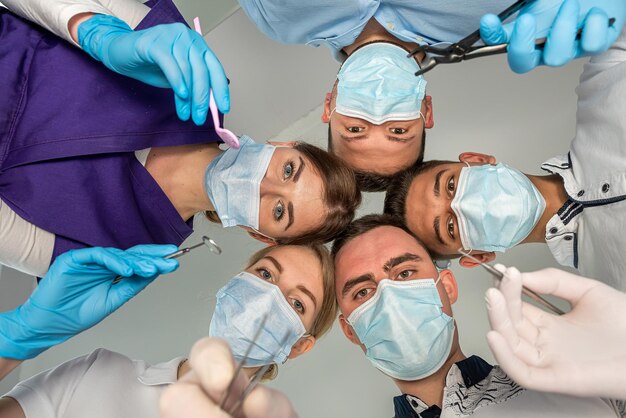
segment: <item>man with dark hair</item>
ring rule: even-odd
[[[359,346],[374,366],[392,379],[403,394],[394,398],[395,418],[434,417],[494,417],[523,418],[540,416],[544,418],[561,417],[616,417],[618,409],[624,411],[624,405],[595,398],[583,398],[525,390],[513,381],[497,366],[492,366],[478,356],[466,357],[461,349],[451,306],[457,300],[458,290],[454,275],[448,270],[438,271],[423,245],[397,219],[384,215],[369,215],[353,222],[335,242],[332,251],[335,261],[335,289],[341,314],[339,318],[341,329],[349,340]]]
[[[480,28],[485,43],[509,43],[508,53],[510,67],[517,72],[527,72],[539,64],[560,66],[579,55],[604,51],[616,39],[623,22],[626,11],[621,2],[602,0],[536,0],[521,10],[516,22],[503,26],[496,16],[488,13],[498,13],[511,5],[513,0],[474,0],[469,7],[466,0],[321,0],[313,1],[291,0],[239,0],[242,9],[261,31],[272,39],[288,44],[327,45],[336,60],[342,63],[331,91],[325,97],[322,121],[329,124],[329,149],[356,171],[364,190],[383,190],[392,176],[402,170],[419,163],[424,153],[423,132],[434,126],[432,98],[426,94],[426,81],[422,76],[414,77],[426,55],[422,52],[408,58],[408,53],[421,45],[451,44]],[[550,40],[542,51],[535,50],[534,40],[548,35]],[[583,41],[576,41],[575,30],[583,25]],[[617,17],[613,26],[608,26],[608,16]]]
[[[626,112],[626,30],[619,39],[606,53],[593,58],[585,67],[577,90],[578,102],[576,134],[567,154],[549,159],[540,167],[550,175],[539,176],[523,174],[514,168],[496,162],[496,157],[467,151],[459,156],[459,162],[445,161],[430,162],[404,172],[391,186],[385,200],[385,212],[403,220],[411,231],[421,239],[436,258],[453,258],[468,250],[481,261],[492,261],[496,254],[523,243],[546,243],[559,264],[579,269],[582,275],[600,280],[622,291],[626,290],[626,265],[623,254],[626,243],[626,121],[623,116]],[[461,257],[461,265],[470,267],[476,264],[466,257]]]

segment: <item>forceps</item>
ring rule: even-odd
[[[259,326],[242,359],[238,365],[232,378],[227,388],[223,398],[220,404],[220,408],[229,414],[230,416],[235,417],[235,413],[241,408],[245,399],[249,395],[272,365],[272,364],[265,365],[255,374],[253,378],[248,384],[232,407],[227,411],[224,409],[234,387],[238,376],[245,363],[263,328],[268,319],[269,315],[265,314]],[[283,347],[286,343],[289,337],[289,332],[283,338],[279,347]]]
[[[443,47],[439,47],[427,45],[421,45],[410,52],[406,57],[412,57],[417,54],[423,52],[428,54],[426,59],[420,63],[420,70],[415,73],[416,77],[431,70],[439,64],[447,64],[460,62],[464,60],[505,53],[509,44],[483,45],[474,46],[475,43],[481,39],[480,30],[477,30],[454,44]],[[505,21],[509,17],[525,6],[536,0],[519,0],[497,15],[501,21]],[[547,38],[536,39],[535,47],[541,50],[544,46]],[[577,31],[576,39],[579,40],[582,34],[582,28]],[[616,18],[610,18],[608,25],[612,26]]]
[[[535,301],[544,307],[559,315],[565,314],[566,313],[554,305],[532,290],[522,286],[522,293],[531,299]],[[465,256],[478,263],[486,270],[491,274],[499,281],[503,280],[504,274],[491,265],[487,263],[479,261],[478,259],[472,256],[469,252],[465,252],[460,249],[459,251]]]
[[[188,253],[193,250],[202,246],[208,247],[211,252],[215,254],[220,255],[222,251],[218,244],[214,240],[206,235],[202,237],[202,242],[199,243],[190,247],[183,248],[162,258],[171,259],[178,258]],[[120,282],[125,277],[121,276],[117,276],[113,281],[112,284],[116,284]]]

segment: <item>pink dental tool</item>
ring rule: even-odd
[[[225,144],[232,148],[238,149],[240,146],[239,140],[237,136],[229,130],[224,128],[220,127],[219,117],[219,113],[214,98],[212,89],[211,88],[209,102],[209,107],[214,125],[215,130],[219,137],[223,140]],[[195,31],[202,36],[202,31],[201,29],[199,17],[195,17],[193,21]]]

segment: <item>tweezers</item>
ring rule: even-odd
[[[230,397],[238,376],[245,363],[263,328],[268,319],[269,314],[265,314],[259,326],[242,359],[239,363],[231,380],[228,385],[224,396],[220,404],[220,408],[233,417],[243,405],[246,398],[254,389],[272,365],[272,364],[265,365],[260,369],[256,373],[252,379],[248,384],[234,404],[226,411],[225,408],[226,404]],[[280,344],[280,348],[284,346],[289,338],[288,332],[283,338]]]
[[[422,52],[427,53],[427,58],[420,63],[420,69],[414,74],[417,76],[421,75],[431,70],[439,64],[444,64],[457,63],[465,60],[504,53],[507,51],[508,43],[493,45],[481,45],[475,46],[473,45],[481,39],[480,30],[477,30],[466,37],[455,43],[444,47],[440,47],[427,45],[421,45],[410,52],[406,57],[411,57]],[[519,0],[497,15],[502,22],[525,6],[536,0]],[[545,45],[547,38],[536,39],[535,47],[542,50]],[[582,34],[582,28],[577,31],[576,39],[579,40]],[[611,27],[615,23],[615,18],[611,18],[608,23]]]
[[[190,247],[182,248],[177,251],[163,257],[163,258],[168,259],[173,259],[178,258],[188,253],[193,250],[202,246],[208,247],[211,252],[215,254],[220,255],[222,251],[218,244],[214,240],[206,235],[202,237],[202,242],[199,243]],[[113,280],[112,284],[116,284],[120,282],[125,276],[118,276]]]
[[[537,293],[530,289],[522,285],[522,293],[528,297],[541,305],[546,308],[559,315],[565,314],[565,312],[551,303],[549,302]],[[488,263],[482,262],[477,259],[467,252],[460,250],[463,255],[478,263],[486,270],[496,278],[500,281],[504,278],[504,274]]]

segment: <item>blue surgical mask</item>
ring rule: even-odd
[[[502,252],[518,244],[530,234],[545,210],[545,200],[541,194],[527,177],[519,171],[502,163],[487,165],[465,167],[461,170],[458,180],[455,195],[451,203],[451,207],[456,215],[461,243],[466,250],[498,251]]]
[[[426,80],[421,76],[415,76],[415,72],[420,69],[414,58],[407,58],[407,52],[402,48],[389,43],[380,42],[367,45],[359,49],[349,56],[343,64],[337,76],[338,80],[335,111],[343,115],[363,119],[378,125],[390,120],[411,120],[419,118],[421,114],[421,104],[425,94]]]
[[[271,159],[276,147],[264,144],[257,144],[250,138],[244,135],[240,137],[240,149],[230,148],[215,158],[206,169],[205,178],[205,190],[224,227],[241,226],[247,226],[258,231],[259,227],[260,199],[260,186],[269,166]]]
[[[244,360],[245,353],[255,336],[265,315],[269,315],[245,362],[245,367],[255,367],[274,363],[283,364],[287,359],[293,346],[306,332],[305,328],[298,315],[287,301],[278,286],[263,280],[248,272],[241,272],[218,291],[216,307],[209,328],[209,336],[222,338],[228,342],[237,362]]]
[[[442,367],[448,357],[451,350],[455,326],[453,319],[442,311],[442,304],[437,288],[437,282],[432,279],[425,279],[405,281],[394,281],[386,279],[379,281],[375,295],[352,312],[348,319],[362,344],[366,346],[366,355],[372,364],[384,373],[396,379],[410,381],[422,379],[434,373]]]

